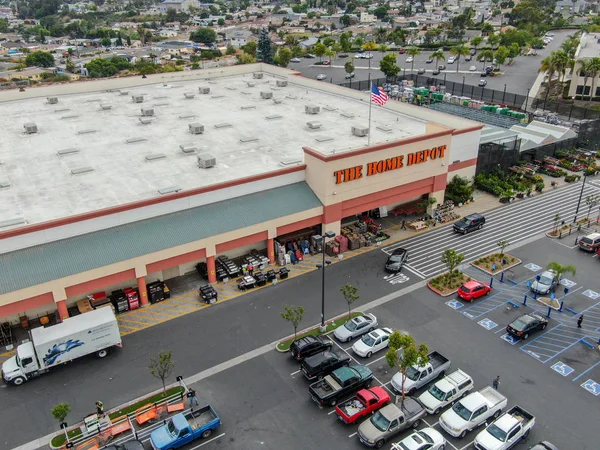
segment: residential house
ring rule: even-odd
[[[170,29],[166,29],[162,28],[164,29],[159,30],[158,35],[162,37],[176,37],[178,34],[178,32],[174,30]]]
[[[372,14],[365,12],[361,12],[360,14],[360,18],[359,20],[361,24],[364,23],[374,23],[378,21],[377,17],[373,14]]]
[[[163,14],[167,12],[168,9],[173,9],[177,12],[184,12],[188,11],[190,7],[198,8],[200,3],[196,0],[165,0],[158,5],[159,12]]]
[[[318,38],[312,37],[300,42],[299,45],[301,48],[305,50],[310,48],[317,44],[318,42]]]
[[[278,31],[281,31],[287,34],[301,34],[306,33],[306,28],[301,26],[281,26],[283,27],[279,27]]]
[[[235,48],[239,48],[247,44],[249,39],[252,34],[249,30],[241,29],[234,29],[226,31],[225,36],[225,42],[231,45]]]

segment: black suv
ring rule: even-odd
[[[320,379],[337,369],[344,366],[348,366],[350,362],[350,358],[348,354],[344,353],[339,354],[332,351],[326,351],[307,358],[302,362],[301,367],[305,377],[310,381],[318,378]]]
[[[401,270],[403,265],[407,262],[408,256],[408,250],[401,248],[399,248],[394,250],[387,260],[385,265],[385,269],[387,272],[396,273]]]
[[[454,224],[453,229],[457,232],[465,234],[472,231],[481,229],[485,223],[485,218],[480,214],[476,213],[464,217]]]
[[[309,335],[296,340],[290,345],[290,352],[296,361],[301,361],[308,357],[330,349],[333,344],[331,340],[321,336],[311,336]]]

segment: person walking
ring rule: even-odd
[[[403,219],[402,222],[401,226],[401,230],[407,230],[406,225],[406,220]]]
[[[96,407],[97,415],[100,417],[104,417],[104,407],[102,402],[101,401],[97,401],[95,405]]]
[[[583,314],[581,314],[578,319],[577,322],[577,326],[578,328],[582,328],[581,326],[583,319]]]
[[[199,402],[196,396],[196,391],[193,389],[189,389],[188,395],[190,400],[190,408],[194,406],[194,402],[197,407],[199,404]]]
[[[493,380],[492,385],[495,390],[498,390],[500,383],[500,377],[499,375]]]

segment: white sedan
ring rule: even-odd
[[[392,446],[393,449],[404,450],[444,450],[446,447],[446,442],[443,436],[439,432],[432,428],[425,428],[415,432],[410,435],[401,441]]]
[[[388,347],[389,343],[389,337],[393,331],[389,328],[380,328],[362,336],[362,338],[353,345],[352,350],[359,356],[368,358],[372,356],[372,354],[384,349]]]
[[[470,66],[469,70],[472,71],[476,71],[477,69],[477,67],[475,66]]]
[[[322,81],[320,80],[325,80],[327,77],[328,76],[324,74],[320,74],[318,75],[317,75],[316,79]]]
[[[406,62],[407,63],[412,63],[414,59],[412,56],[408,56],[410,57],[407,57]]]

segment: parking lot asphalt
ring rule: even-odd
[[[502,338],[505,325],[525,312],[544,311],[532,300],[516,309],[506,301],[518,302],[522,292],[528,292],[527,283],[539,272],[526,267],[542,267],[552,260],[577,265],[577,274],[567,278],[576,284],[569,304],[588,311],[597,304],[596,300],[582,295],[583,289],[597,284],[595,278],[597,259],[577,249],[544,238],[510,252],[524,261],[508,275],[515,282],[496,283],[491,296],[455,310],[449,304],[454,298],[443,299],[423,288],[371,310],[380,320],[380,325],[409,331],[420,342],[425,341],[431,350],[436,350],[452,360],[452,369],[461,368],[474,378],[476,390],[489,385],[496,374],[501,376],[500,390],[508,399],[508,407],[517,404],[536,416],[536,424],[527,440],[518,444],[515,448],[524,449],[541,440],[548,440],[562,449],[597,450],[597,436],[594,429],[597,415],[598,397],[581,386],[589,380],[600,380],[599,353],[579,342],[544,362],[526,353],[527,346],[544,334],[554,335],[552,330],[559,325],[570,331],[576,329],[575,319],[569,314],[553,313],[547,330],[513,345]],[[201,399],[214,405],[224,417],[223,436],[203,446],[207,449],[227,448],[232,449],[295,449],[318,448],[363,449],[356,436],[357,425],[346,426],[337,420],[332,408],[319,408],[308,396],[308,383],[298,371],[298,365],[288,355],[273,351],[199,383],[196,389]],[[337,349],[347,351],[358,363],[370,365],[378,383],[388,388],[394,372],[386,366],[383,351],[367,359],[356,357],[350,349],[351,345],[335,343]],[[493,300],[498,295],[502,296],[501,305],[489,310],[481,316],[472,319],[461,312],[472,306]],[[463,439],[455,439],[443,433],[453,450],[468,448],[480,429],[470,433]],[[427,416],[420,428],[430,425],[440,430],[437,416]],[[582,334],[597,335],[597,325],[590,323]],[[411,433],[407,431],[394,438],[395,442]],[[488,281],[483,273],[479,272],[478,278]]]
[[[562,43],[575,30],[557,30],[553,40],[544,48],[537,51],[537,56],[519,56],[511,66],[506,65],[502,67],[503,75],[495,77],[487,77],[487,88],[503,91],[505,83],[507,92],[525,95],[536,79],[541,61],[553,51],[559,49]],[[356,68],[354,77],[352,81],[367,80],[370,72],[371,79],[384,78],[385,76],[379,69],[380,62],[383,56],[381,52],[373,51],[369,69],[369,60],[363,59],[355,59],[352,53],[346,58],[339,58],[331,60],[334,67],[313,65],[320,59],[301,59],[301,63],[292,63],[287,67],[300,71],[303,76],[314,79],[320,74],[328,75],[325,81],[336,84],[348,82],[345,78],[346,73],[343,67],[346,61],[351,60]],[[482,62],[476,61],[476,55],[471,62],[461,60],[459,64],[460,73],[456,74],[457,65],[440,61],[440,64],[445,64],[448,68],[437,76],[437,80],[446,80],[462,83],[464,75],[466,85],[477,85],[481,77]],[[414,57],[414,74],[420,68],[425,68],[429,76],[435,68],[435,61],[429,65],[425,63],[432,52],[428,51]],[[408,55],[394,52],[397,56],[397,63],[405,73],[410,73],[411,63],[405,62]],[[468,71],[471,65],[477,66],[477,70],[473,72]],[[446,59],[451,55],[447,50]]]

